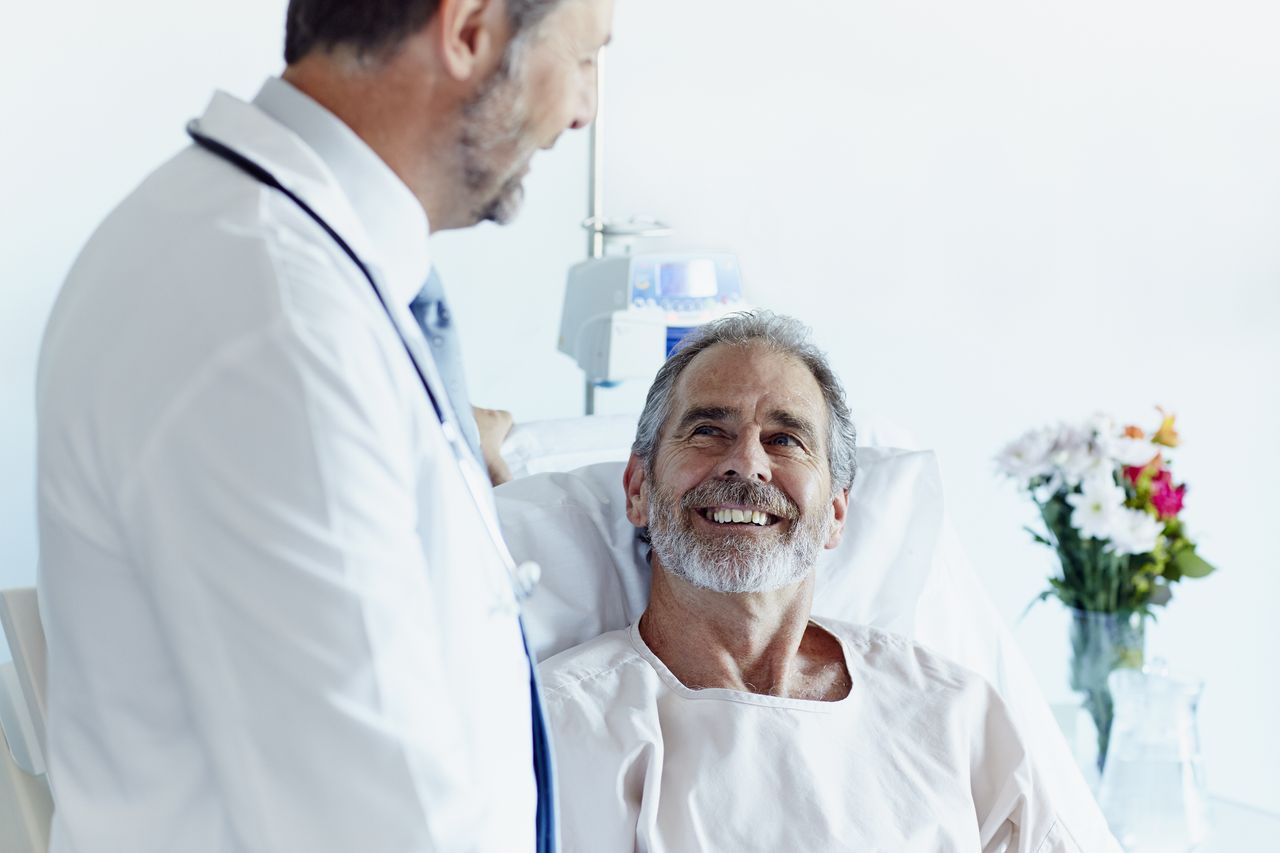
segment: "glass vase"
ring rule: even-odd
[[[1114,703],[1108,680],[1111,673],[1118,669],[1141,669],[1144,663],[1145,617],[1140,611],[1097,612],[1072,609],[1070,630],[1071,650],[1070,687],[1080,695],[1083,707],[1089,714],[1097,732],[1097,767],[1100,774],[1105,765],[1114,713]]]

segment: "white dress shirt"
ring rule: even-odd
[[[49,766],[55,804],[53,851],[280,851],[516,851],[533,849],[536,794],[532,768],[529,677],[509,578],[462,476],[404,346],[368,283],[333,241],[289,199],[202,150],[189,147],[155,172],[102,223],[69,274],[46,333],[38,376],[40,603],[49,649]],[[283,81],[269,80],[252,105],[218,93],[199,122],[202,132],[256,161],[315,208],[367,262],[416,353],[426,348],[407,306],[429,273],[428,223],[419,202],[372,150],[335,117]]]
[[[681,683],[643,641],[635,625],[602,636],[543,662],[541,669],[562,791],[561,829],[565,853],[803,851],[879,851],[907,853],[1083,853],[999,696],[981,678],[905,639],[870,628],[824,620],[820,624],[839,638],[852,681],[851,693],[839,701],[814,701],[719,689],[692,690]]]

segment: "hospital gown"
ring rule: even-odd
[[[564,853],[623,851],[980,851],[988,853],[1081,853],[1046,795],[1035,766],[998,695],[980,677],[903,638],[865,627],[824,620],[819,623],[841,640],[853,687],[847,698],[829,702],[787,698],[723,689],[687,689],[646,646],[635,626],[609,633],[545,661],[541,670],[556,754]]]

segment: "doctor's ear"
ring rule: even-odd
[[[441,0],[433,24],[438,27],[439,48],[442,66],[451,77],[459,81],[481,82],[487,79],[492,70],[499,65],[511,36],[510,25],[504,3],[497,0]]]
[[[637,456],[633,454],[629,460],[624,473],[623,481],[626,504],[625,510],[627,519],[636,527],[646,527],[648,523],[648,499],[645,463]]]

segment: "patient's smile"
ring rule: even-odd
[[[777,523],[780,519],[776,516],[760,510],[748,507],[709,507],[698,510],[699,514],[709,521],[719,524],[751,524],[759,526],[771,526]]]
[[[800,518],[800,509],[790,497],[776,485],[737,479],[712,479],[703,482],[686,493],[681,500],[682,509],[698,517],[709,526],[728,526],[734,529],[755,531],[774,527],[783,521],[794,521]],[[690,519],[688,524],[700,527],[700,523]]]

